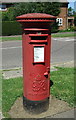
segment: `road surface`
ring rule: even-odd
[[[71,38],[67,37],[69,38],[52,38],[52,42],[51,53],[51,62],[52,64],[57,63],[61,63],[70,61],[74,60],[74,45],[76,45],[76,41],[75,43],[74,38],[70,37]],[[21,41],[9,41],[7,42],[3,42],[2,44],[2,48],[0,48],[0,52],[2,49],[2,69],[11,69],[18,68],[22,67],[22,45]]]

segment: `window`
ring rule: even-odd
[[[56,21],[58,22],[58,26],[62,26],[63,24],[63,19],[61,18],[57,18]]]
[[[6,11],[7,9],[5,4],[0,4],[0,11]]]

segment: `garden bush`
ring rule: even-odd
[[[2,36],[6,36],[15,35],[21,35],[22,33],[21,24],[16,21],[2,21]],[[53,26],[52,24],[52,27],[51,32],[54,33],[52,32],[57,32],[58,30],[57,24],[55,22]],[[1,34],[0,33],[0,35],[1,35]]]
[[[21,25],[16,21],[2,21],[2,36],[16,35],[21,35],[22,31],[21,33],[22,29],[21,31]]]

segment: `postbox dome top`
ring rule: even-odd
[[[27,13],[29,14],[25,14],[15,17],[18,19],[24,19],[22,18],[29,19],[36,19],[34,18],[38,19],[42,19],[40,18],[45,19],[55,19],[56,17],[52,15],[41,13]]]

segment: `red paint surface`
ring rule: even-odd
[[[45,18],[51,19],[49,18],[56,18],[56,17],[49,14],[37,13],[31,13],[27,14],[24,14],[17,17],[15,17],[20,19],[27,18],[29,19],[32,18],[30,19],[37,18],[39,19],[40,18],[46,19]]]
[[[49,19],[50,20],[51,18],[55,19],[55,17],[50,15],[37,13],[37,14],[35,13],[31,14],[27,14],[20,16],[17,17],[18,21],[22,24],[23,32],[22,37],[22,41],[23,57],[23,84],[24,88],[23,93],[24,97],[25,97],[30,100],[34,101],[38,101],[43,100],[50,96],[50,55],[51,39],[51,31],[50,33],[51,26],[50,28],[51,24],[48,20],[46,21],[48,22],[44,22],[44,19]],[[44,62],[34,62],[34,46],[44,46]],[[36,17],[37,18],[38,18],[37,22],[34,22]],[[40,17],[41,19],[42,17],[43,21],[42,23],[42,19],[40,23]],[[28,20],[24,20],[23,22],[23,19],[25,19],[28,18]],[[38,37],[37,39],[36,41],[36,37]],[[42,41],[41,39],[40,37],[42,37]],[[34,21],[32,19],[33,17]],[[53,19],[52,23],[54,21]],[[31,17],[31,22],[30,20]]]

